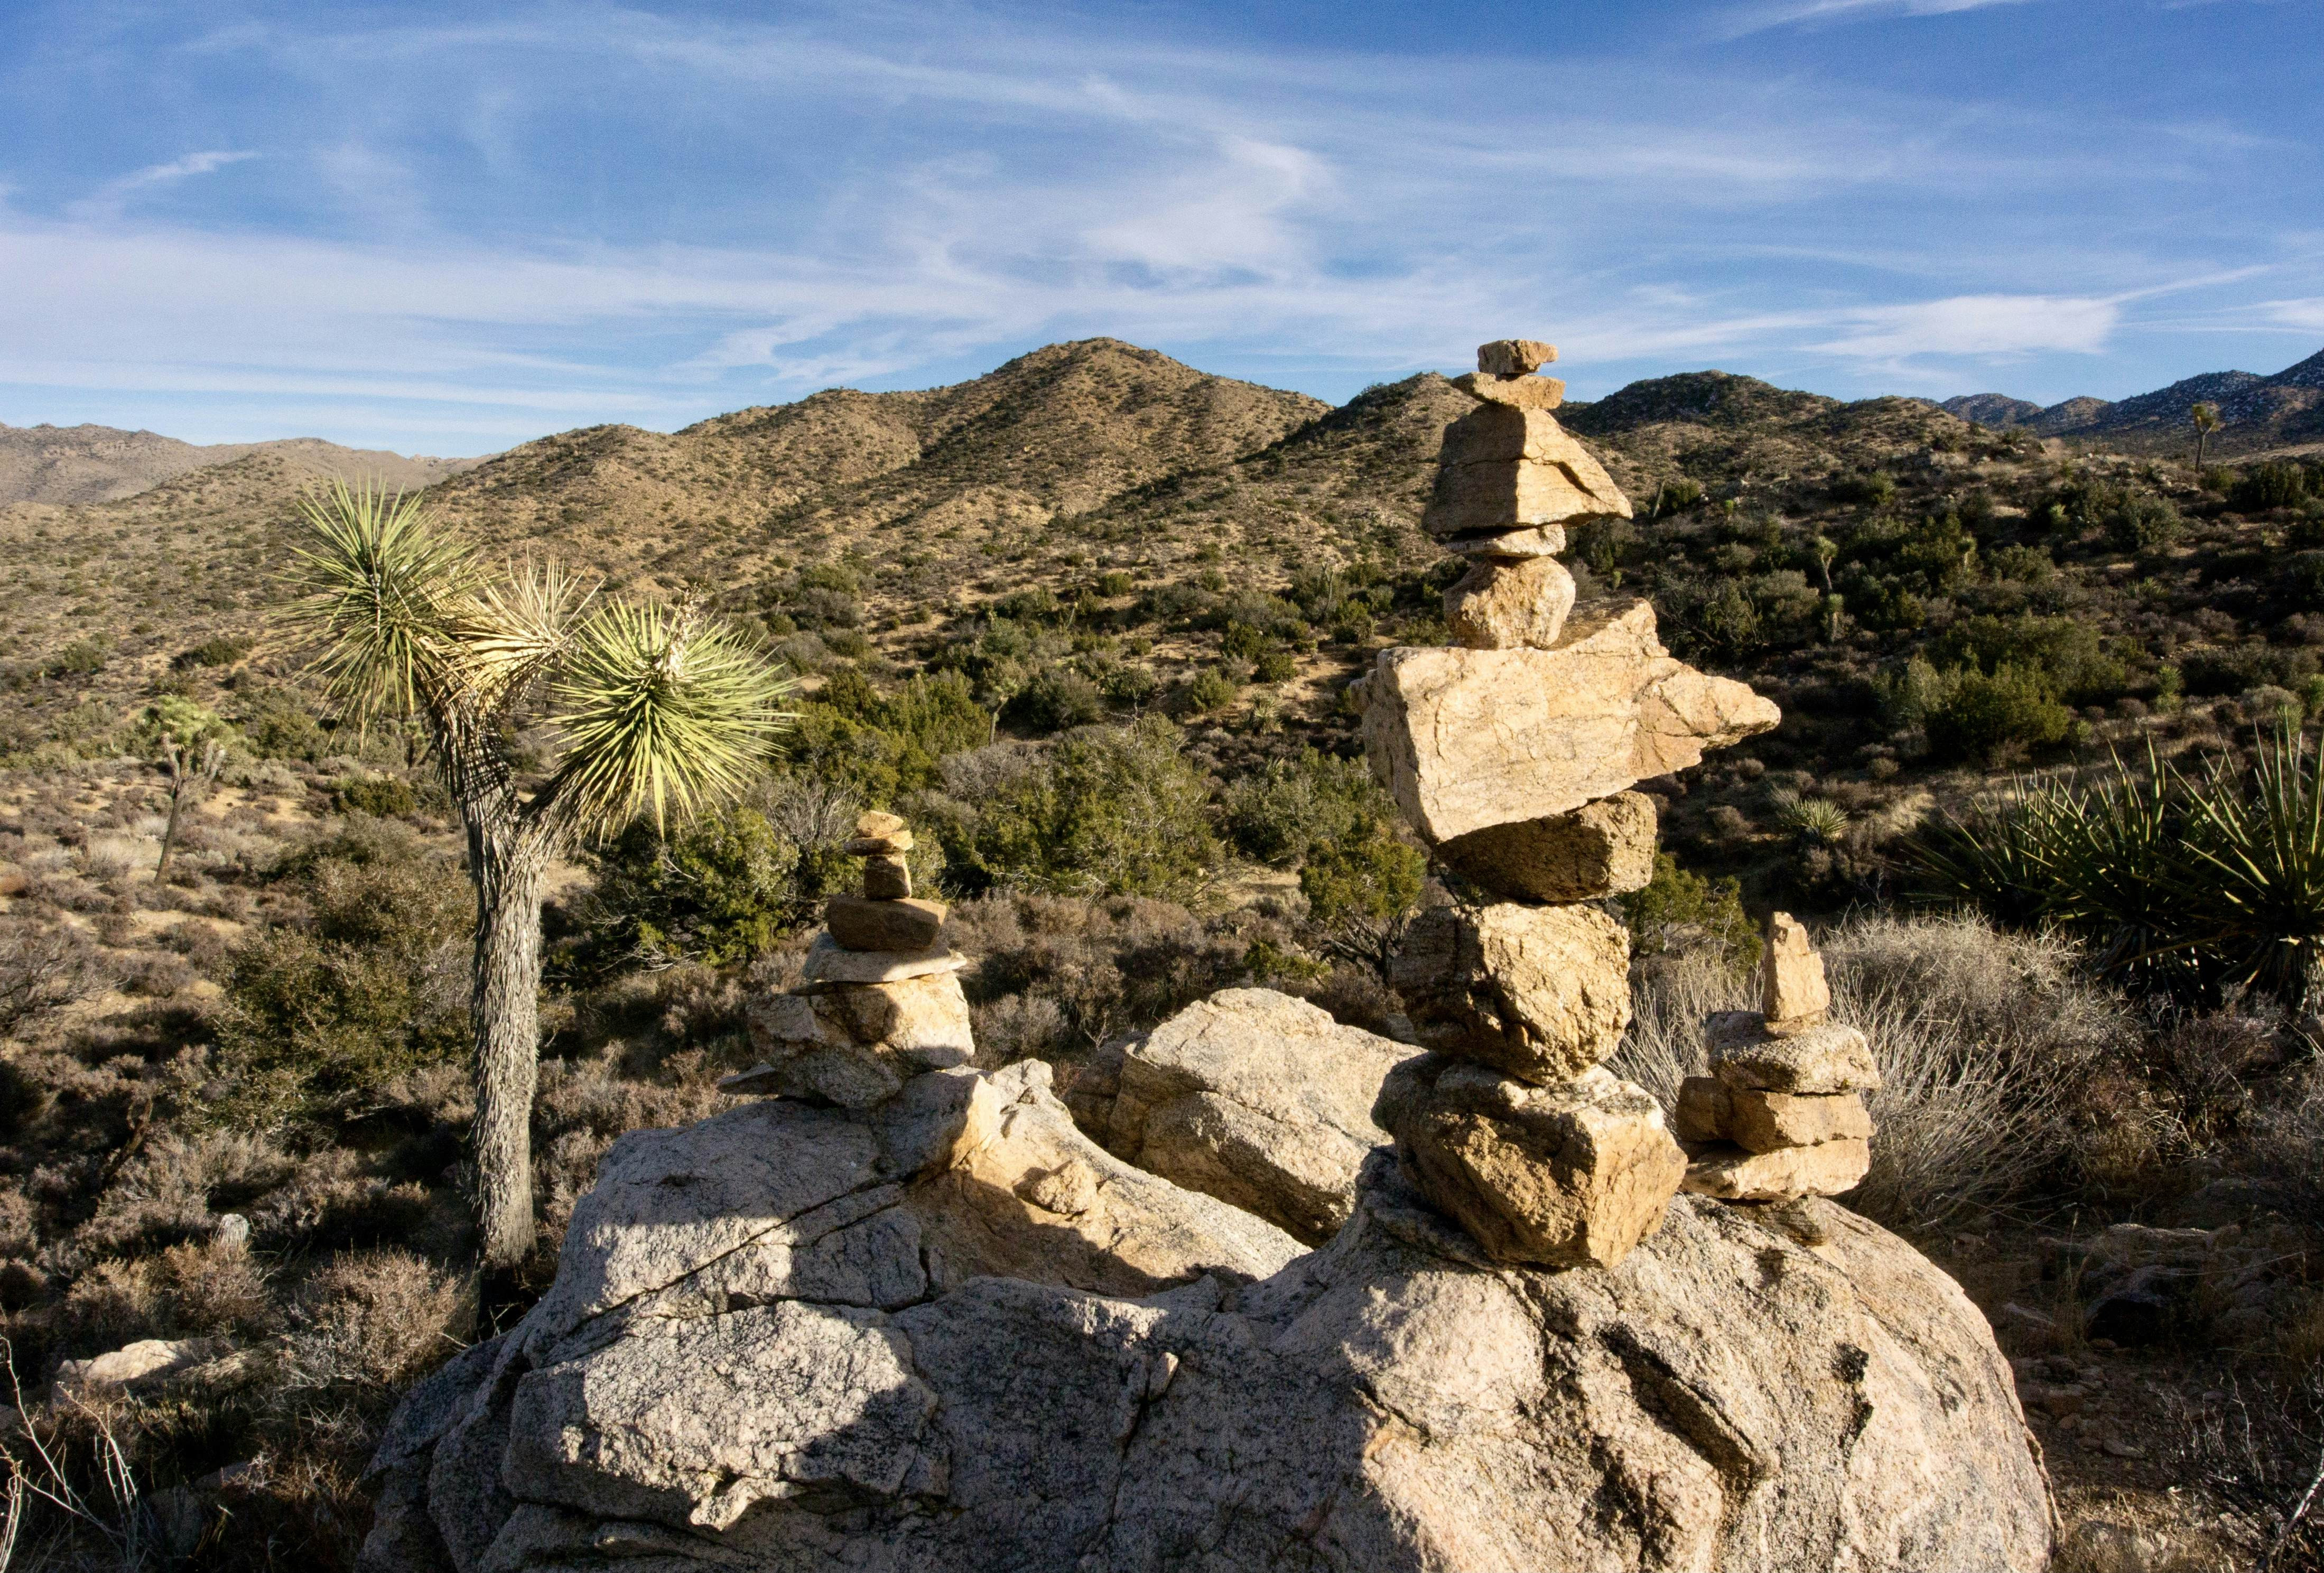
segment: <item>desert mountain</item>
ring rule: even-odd
[[[0,423],[0,502],[95,503],[124,499],[189,473],[262,454],[279,458],[294,470],[312,475],[353,480],[373,477],[396,487],[423,488],[473,465],[476,460],[409,456],[381,450],[355,450],[311,437],[256,443],[197,446],[144,430],[128,431],[97,425],[11,427]]]
[[[2153,391],[2113,402],[2083,396],[2045,408],[1995,392],[1961,396],[1943,401],[1945,410],[1985,426],[2031,430],[2036,435],[2142,452],[2167,450],[2190,441],[2189,410],[2197,401],[2216,404],[2223,423],[2209,446],[2222,454],[2243,454],[2324,441],[2324,350],[2270,377],[2235,370],[2200,374]]]

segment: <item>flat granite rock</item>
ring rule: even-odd
[[[807,983],[875,983],[897,981],[936,973],[958,971],[970,964],[967,956],[942,946],[914,952],[853,951],[842,946],[826,933],[818,934],[809,947],[804,961],[803,975]]]
[[[818,1230],[792,1209],[848,1176],[810,1180],[826,1144],[775,1138],[747,1108],[691,1128],[616,1144],[622,1193],[659,1191],[659,1224],[625,1224],[584,1197],[550,1296],[516,1328],[415,1386],[390,1423],[371,1476],[377,1499],[365,1573],[696,1573],[862,1568],[874,1573],[1491,1573],[1560,1569],[2036,1573],[2050,1557],[2048,1498],[2004,1362],[1982,1318],[1953,1283],[1896,1237],[1840,1208],[1811,1200],[1782,1213],[1682,1195],[1619,1268],[1555,1271],[1492,1263],[1404,1182],[1385,1153],[1368,1164],[1349,1223],[1314,1253],[1288,1245],[1257,1281],[1224,1271],[1135,1293],[1077,1284],[1126,1213],[1087,1224],[1018,1200],[1007,1160],[957,1179],[958,1157],[862,1181],[869,1213]],[[633,1228],[663,1228],[685,1212],[702,1248],[650,1254],[676,1280],[620,1303],[566,1292]],[[959,1072],[936,1076],[955,1118],[1021,1108],[1061,1144],[1073,1136],[1029,1083],[962,1099]],[[908,1301],[880,1304],[802,1261],[850,1242],[872,1279],[925,1283]],[[981,1226],[931,1232],[939,1213],[993,1219],[1038,1212],[1006,1252],[947,1267],[940,1258],[982,1239]],[[798,1129],[848,1127],[883,1151],[888,1115],[798,1109]],[[669,1179],[715,1174],[714,1150],[755,1154],[715,1195]],[[1082,1140],[1102,1196],[1124,1184],[1123,1166]],[[711,1256],[714,1212],[733,1243]]]
[[[1856,1027],[1832,1021],[1782,1036],[1771,1033],[1761,1012],[1715,1012],[1706,1020],[1706,1041],[1712,1073],[1731,1088],[1804,1095],[1825,1095],[1875,1090],[1882,1084],[1879,1070],[1865,1035]]]
[[[1357,688],[1368,761],[1408,821],[1430,844],[1442,844],[1479,830],[1559,814],[1701,761],[1705,752],[1772,728],[1781,720],[1778,708],[1741,683],[1702,674],[1672,658],[1659,642],[1648,603],[1573,613],[1556,649],[1478,649],[1404,647],[1384,650]]]

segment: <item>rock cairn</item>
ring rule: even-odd
[[[1644,887],[1651,876],[1656,824],[1651,799],[1628,789],[1777,723],[1777,708],[1743,685],[1687,668],[1659,645],[1652,607],[1641,600],[1574,614],[1575,581],[1559,561],[1567,522],[1629,516],[1630,505],[1600,465],[1554,419],[1563,384],[1532,374],[1556,354],[1547,344],[1509,339],[1480,346],[1478,373],[1457,381],[1479,403],[1446,428],[1427,529],[1475,565],[1445,595],[1454,648],[1386,649],[1357,687],[1370,766],[1433,852],[1472,888],[1476,897],[1425,912],[1413,924],[1393,975],[1428,1053],[1401,1065],[1385,1081],[1373,1118],[1395,1137],[1398,1163],[1411,1183],[1501,1261],[1612,1266],[1658,1225],[1689,1164],[1653,1096],[1602,1068],[1630,1020],[1627,931],[1589,901]]]
[[[815,939],[805,960],[804,980],[793,989],[752,1001],[747,1014],[754,1047],[764,1060],[751,1070],[721,1081],[724,1090],[812,1099],[851,1108],[867,1108],[891,1099],[916,1074],[969,1063],[974,1053],[968,1007],[957,976],[967,959],[939,943],[946,906],[911,896],[906,856],[915,842],[904,820],[887,813],[862,814],[844,851],[865,860],[862,894],[833,896],[825,905],[826,932]]]
[[[1767,924],[1760,1012],[1713,1012],[1705,1024],[1712,1074],[1685,1079],[1674,1123],[1690,1157],[1683,1189],[1727,1200],[1788,1201],[1808,1195],[1836,1195],[1852,1189],[1868,1173],[1872,1124],[1861,1094],[1880,1085],[1879,1074],[1861,1030],[1829,1020],[1831,996],[1821,958],[1813,949],[1803,924],[1780,911]]]

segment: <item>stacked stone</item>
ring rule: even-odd
[[[1569,520],[1628,516],[1630,507],[1604,470],[1554,420],[1562,385],[1531,374],[1556,352],[1536,341],[1503,340],[1480,347],[1478,374],[1457,382],[1479,404],[1447,428],[1427,529],[1476,564],[1445,599],[1456,648],[1388,649],[1358,688],[1370,765],[1425,842],[1476,894],[1416,919],[1392,974],[1428,1053],[1399,1066],[1386,1081],[1373,1118],[1392,1135],[1406,1177],[1499,1259],[1556,1265],[1614,1265],[1657,1226],[1688,1165],[1653,1096],[1602,1068],[1630,1020],[1627,931],[1591,901],[1644,887],[1652,873],[1656,820],[1650,799],[1628,788],[1777,722],[1776,708],[1745,686],[1683,667],[1658,644],[1651,609],[1643,601],[1574,617],[1574,580],[1556,557]]]
[[[1475,409],[1450,425],[1444,434],[1434,494],[1424,518],[1424,529],[1475,564],[1445,594],[1446,615],[1456,645],[1475,649],[1554,648],[1576,599],[1575,581],[1554,555],[1565,549],[1568,520],[1631,515],[1629,503],[1596,460],[1560,427],[1551,412],[1562,403],[1563,382],[1532,374],[1556,357],[1555,346],[1532,340],[1502,340],[1479,346],[1477,373],[1455,383],[1480,400]]]
[[[826,929],[808,948],[802,983],[787,992],[752,1002],[747,1014],[754,1047],[764,1058],[759,1065],[719,1083],[728,1092],[774,1094],[860,1109],[885,1102],[918,1073],[967,1064],[974,1057],[969,1012],[957,976],[967,959],[938,943],[947,909],[942,903],[912,897],[906,856],[915,842],[903,819],[873,812],[861,816],[844,851],[864,859],[863,894],[833,896],[825,905]]]
[[[1810,1194],[1837,1195],[1854,1188],[1868,1172],[1873,1127],[1861,1093],[1878,1087],[1881,1080],[1862,1032],[1829,1019],[1831,997],[1821,958],[1812,948],[1803,925],[1779,911],[1769,919],[1762,978],[1762,1011],[1713,1013],[1705,1025],[1712,1073],[1683,1081],[1674,1123],[1690,1158],[1683,1189],[1729,1200],[1784,1202]]]

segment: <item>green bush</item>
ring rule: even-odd
[[[2286,464],[2264,464],[2246,469],[2227,491],[2227,504],[2232,510],[2247,514],[2295,506],[2309,495],[2309,477],[2300,465]]]
[[[1842,476],[1830,483],[1829,492],[1834,501],[1846,505],[1878,508],[1886,505],[1895,499],[1897,488],[1894,476],[1884,471],[1876,470],[1866,474]]]
[[[262,1128],[291,1118],[359,1113],[392,1078],[422,1064],[458,1058],[467,1049],[465,952],[457,943],[474,921],[474,892],[450,862],[427,854],[410,832],[377,821],[359,820],[289,859],[279,874],[306,902],[305,923],[272,926],[232,952],[225,980],[217,1057],[233,1090],[216,1109],[226,1123]]]
[[[1634,955],[1653,955],[1706,941],[1717,947],[1731,969],[1740,974],[1757,965],[1763,946],[1756,926],[1742,906],[1739,880],[1731,876],[1711,879],[1681,867],[1671,854],[1657,851],[1649,884],[1617,898],[1631,936]]]
[[[172,658],[171,667],[180,670],[195,667],[213,668],[233,665],[249,652],[253,641],[219,635],[211,637]]]
[[[102,670],[106,660],[104,642],[95,639],[80,639],[69,643],[45,664],[43,670],[51,678],[92,676]]]
[[[1056,731],[1094,722],[1104,714],[1104,697],[1097,684],[1079,671],[1068,667],[1049,667],[1041,671],[1010,704],[1010,718],[1043,732]]]
[[[601,858],[598,880],[585,919],[589,929],[588,960],[597,965],[635,959],[658,966],[683,960],[719,965],[747,959],[773,946],[786,933],[811,920],[820,888],[801,888],[801,851],[778,833],[757,808],[741,805],[708,817],[666,840],[643,823],[629,830]]]
[[[1185,896],[1196,888],[1217,860],[1219,849],[1208,822],[1209,783],[1185,756],[1179,730],[1160,717],[1148,716],[1126,728],[1084,728],[1058,738],[1041,757],[990,786],[976,802],[954,805],[955,812],[936,826],[945,853],[947,879],[966,895],[998,888],[1044,890],[1070,895]]]
[[[2053,749],[2073,735],[2074,721],[2046,676],[2035,668],[2005,663],[1990,675],[1969,668],[1949,676],[1943,695],[1929,708],[1923,724],[1931,752],[1941,759],[1995,763],[2017,752]]]
[[[1213,714],[1231,704],[1239,692],[1238,685],[1217,667],[1206,667],[1187,683],[1181,692],[1183,705],[1187,713],[1199,716]]]
[[[1243,856],[1280,868],[1297,868],[1319,843],[1356,836],[1366,820],[1393,814],[1393,808],[1362,761],[1324,754],[1311,748],[1293,759],[1273,760],[1229,786],[1222,796],[1223,824],[1233,845]]]
[[[355,777],[340,783],[334,791],[335,805],[343,813],[358,813],[382,818],[392,818],[417,811],[420,801],[410,781],[392,776]]]
[[[1353,832],[1314,843],[1300,870],[1300,888],[1309,903],[1311,918],[1328,927],[1345,927],[1352,923],[1391,924],[1417,905],[1426,870],[1426,857],[1396,834],[1391,818],[1369,814]]]
[[[1931,657],[1939,666],[1968,666],[1990,673],[2010,665],[2042,674],[2070,704],[2105,703],[2119,695],[2129,679],[2124,662],[2108,653],[2098,630],[2084,620],[2025,614],[2012,618],[1979,616],[1960,620],[1931,645]]]
[[[262,758],[313,759],[322,757],[330,748],[330,735],[321,723],[290,692],[281,689],[263,689],[244,697],[237,718],[244,741],[254,753]]]
[[[993,716],[977,703],[969,678],[958,670],[916,676],[891,695],[883,695],[858,668],[835,669],[814,700],[801,705],[787,753],[796,767],[829,780],[846,783],[865,801],[890,802],[939,780],[938,764],[945,756],[985,744],[992,735]]]
[[[2118,549],[2128,551],[2152,549],[2174,543],[2181,534],[2183,522],[2174,505],[2165,499],[2144,492],[2126,496],[2107,511],[2101,520],[2110,542]]]

